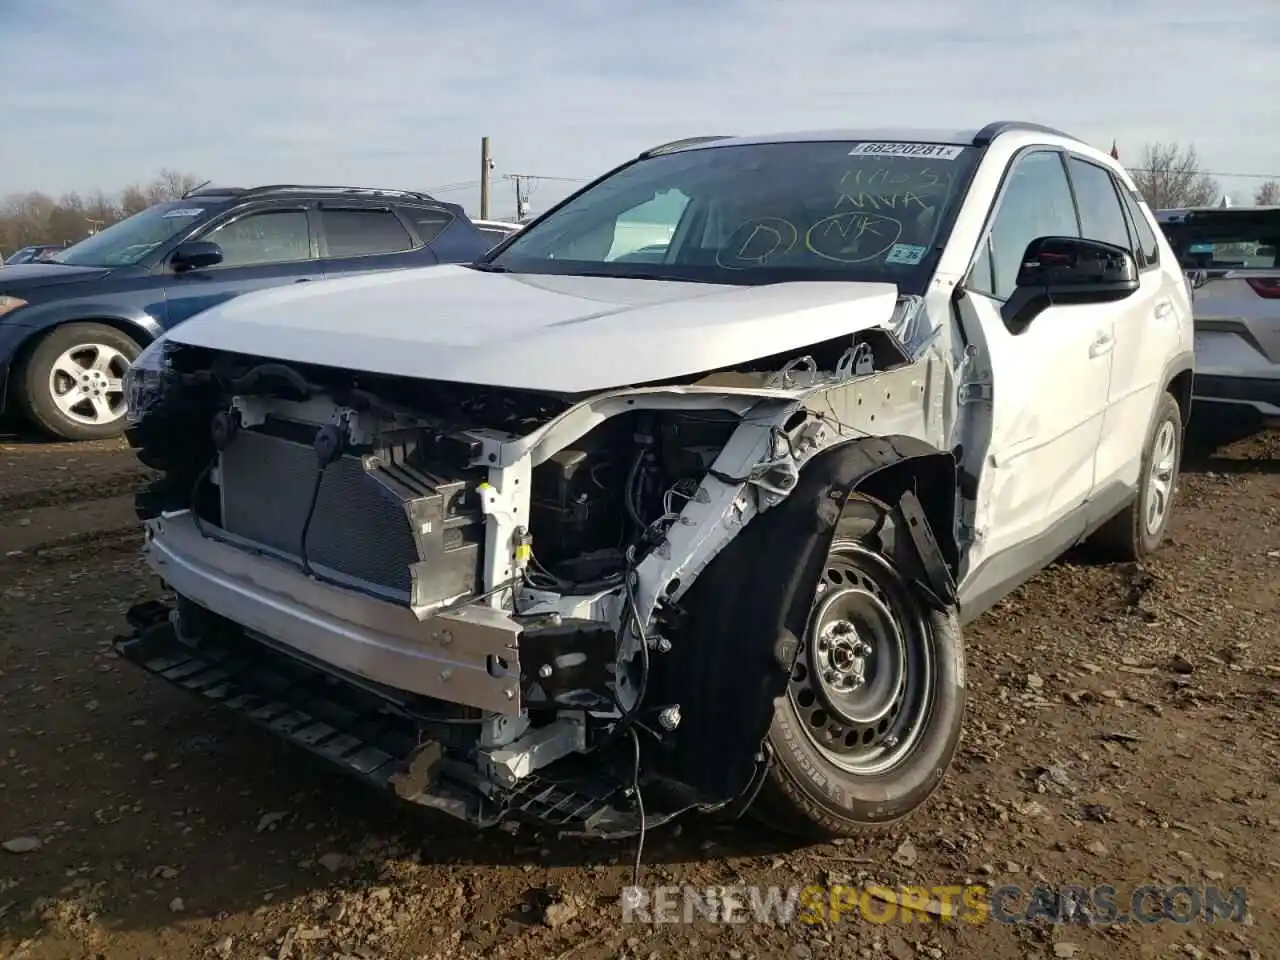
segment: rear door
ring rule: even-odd
[[[1136,482],[1157,393],[1161,389],[1165,363],[1176,349],[1181,329],[1177,308],[1164,286],[1166,278],[1157,261],[1147,262],[1141,243],[1135,242],[1122,198],[1122,189],[1108,169],[1073,153],[1067,163],[1079,212],[1083,237],[1110,243],[1130,251],[1139,267],[1140,289],[1133,295],[1113,304],[1097,304],[1090,308],[1099,324],[1109,321],[1111,342],[1105,346],[1111,352],[1106,411],[1099,446],[1095,480],[1095,496],[1105,500],[1120,496]]]
[[[322,269],[325,278],[436,264],[437,260],[430,250],[414,235],[390,205],[342,201],[322,201],[316,206]]]
[[[1194,290],[1196,380],[1215,378],[1277,378],[1280,369],[1280,208],[1228,208],[1220,210],[1196,211],[1176,221],[1161,224]]]
[[[165,285],[165,325],[170,327],[206,309],[247,292],[285,284],[319,279],[321,275],[314,236],[311,227],[308,201],[269,201],[239,208],[210,222],[209,226],[190,238],[217,243],[223,251],[224,261],[212,267],[176,273],[166,264],[160,268],[168,274]]]

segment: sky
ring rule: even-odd
[[[199,3],[154,0],[0,0],[0,195],[23,190],[113,192],[169,167],[226,185],[296,182],[429,189],[478,213],[481,136],[492,138],[491,217],[514,212],[512,173],[564,178],[536,180],[529,201],[534,212],[646,148],[681,136],[880,126],[975,127],[999,118],[1049,123],[1108,150],[1113,140],[1131,166],[1146,142],[1193,143],[1208,170],[1280,175],[1280,97],[1276,96],[1279,0],[1059,0],[1053,3],[1000,0],[544,0],[541,4],[511,0],[223,0]],[[1223,185],[1242,201],[1260,181],[1229,177]]]

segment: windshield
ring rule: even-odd
[[[29,246],[20,249],[10,256],[10,258],[4,263],[16,265],[28,263],[34,261],[42,252],[42,248],[34,246]]]
[[[141,261],[148,253],[184,232],[205,213],[205,209],[188,201],[176,201],[153,206],[111,226],[61,251],[52,258],[54,262],[71,265],[111,267],[132,265]]]
[[[593,186],[524,231],[480,269],[504,269],[510,272],[619,276],[740,284],[806,280],[882,281],[896,283],[902,292],[922,292],[976,162],[977,149],[951,145],[851,142],[776,143],[703,148],[657,156],[635,162]]]

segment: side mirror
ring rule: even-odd
[[[1049,306],[1111,303],[1126,299],[1139,289],[1140,281],[1136,261],[1128,250],[1112,244],[1080,238],[1047,236],[1038,238],[1028,245],[1017,276],[1015,290],[1002,309],[1002,316],[1011,330],[1019,333]]]
[[[182,272],[210,267],[222,262],[224,258],[224,253],[219,245],[210,241],[188,241],[181,244],[173,253],[170,258],[170,264],[176,272]]]

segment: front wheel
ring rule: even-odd
[[[846,505],[815,592],[808,623],[784,697],[779,699],[768,737],[775,759],[755,809],[771,823],[788,832],[822,839],[850,835],[863,828],[891,824],[919,808],[939,786],[958,749],[964,710],[964,663],[961,633],[955,609],[943,612],[928,604],[893,560],[894,516],[885,504],[855,495]]]
[[[29,354],[20,373],[17,398],[30,420],[47,433],[64,440],[88,440],[113,438],[121,434],[125,425],[126,401],[123,382],[125,373],[140,352],[140,347],[133,339],[112,327],[96,323],[73,323],[57,327],[44,337]]]

